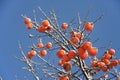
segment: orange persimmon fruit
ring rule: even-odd
[[[30,53],[30,51],[27,55],[28,60],[29,59],[32,59],[32,57]]]
[[[58,80],[68,80],[70,79],[66,76],[60,76]]]
[[[75,58],[76,54],[76,51],[75,50],[72,50],[68,51],[68,57],[71,59]]]
[[[92,56],[96,56],[97,52],[98,54],[98,49],[96,47],[92,47],[87,50],[89,55]]]
[[[52,43],[50,42],[49,41],[46,45],[46,48],[50,49],[52,47]]]
[[[107,72],[108,70],[109,69],[105,66],[103,66],[102,69],[103,72]]]
[[[27,57],[30,59],[34,56],[35,56],[37,52],[33,50],[32,49],[29,53],[28,51]]]
[[[87,41],[83,43],[82,47],[87,50],[92,47],[92,43]]]
[[[105,66],[105,63],[100,61],[101,62],[97,62],[99,63],[97,64],[99,68],[101,68]]]
[[[104,56],[105,59],[110,59],[112,56],[108,53],[107,52]]]
[[[43,19],[42,24],[44,27],[49,26],[49,21],[48,20],[44,20]]]
[[[73,37],[69,40],[73,43],[71,44],[78,44],[79,42],[79,38],[77,37]]]
[[[115,54],[115,50],[113,49],[109,49],[108,52],[110,55],[114,55]]]
[[[59,60],[58,63],[59,66],[63,66],[63,64],[62,60]]]
[[[32,29],[33,28],[33,24],[32,23],[28,23],[27,25],[26,23],[26,28],[28,29]]]
[[[74,31],[70,32],[70,37],[75,37],[76,33],[77,32],[72,32]]]
[[[107,65],[111,64],[110,63],[110,60],[108,59],[104,59],[103,62]]]
[[[46,56],[47,52],[47,51],[43,49],[44,50],[40,50],[39,54],[41,55],[39,56]]]
[[[29,18],[25,18],[24,21],[25,24],[27,24],[31,23],[31,19]]]
[[[63,60],[67,61],[66,62],[70,61],[71,58],[68,57],[68,55],[64,55],[63,58]]]
[[[84,60],[88,57],[88,53],[86,52],[85,52],[81,55],[79,55],[80,59]]]
[[[77,37],[80,39],[82,39],[83,34],[79,32],[77,32],[76,34],[76,38]]]
[[[43,43],[38,43],[37,46],[37,48],[43,48],[44,44],[43,46]]]
[[[63,28],[61,29],[67,29],[68,25],[67,23],[62,23],[61,27]]]
[[[38,29],[37,28],[38,32],[45,32],[47,28],[48,27],[45,27],[42,25],[37,27],[39,28]]]
[[[84,27],[85,30],[88,31],[92,31],[93,30],[93,26],[92,22],[87,22]]]
[[[59,50],[56,55],[58,58],[63,58],[64,57],[66,52],[64,51],[66,50]]]
[[[113,59],[111,62],[112,66],[117,66],[118,62],[117,60]]]
[[[47,28],[48,31],[52,31],[53,29],[53,28],[50,24]]]
[[[68,72],[69,71],[70,71],[72,66],[71,65],[69,62],[65,63],[63,66],[64,70]]]
[[[99,61],[92,61],[91,66],[92,67],[97,67],[97,62]]]
[[[78,47],[78,54],[81,55],[85,53],[86,51],[83,47],[79,46],[81,47]]]

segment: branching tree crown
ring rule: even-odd
[[[115,55],[115,49],[111,48],[106,49],[101,57],[96,57],[99,55],[99,51],[100,49],[96,46],[93,45],[94,41],[90,41],[90,35],[94,29],[96,21],[97,22],[102,18],[104,14],[100,15],[97,19],[91,22],[87,21],[88,19],[88,13],[87,15],[84,20],[85,21],[81,21],[80,16],[78,15],[76,24],[74,24],[74,20],[73,20],[69,23],[64,22],[60,25],[58,21],[56,15],[54,11],[50,11],[50,13],[48,17],[45,12],[39,7],[38,9],[42,14],[44,18],[45,19],[41,19],[41,21],[37,21],[37,18],[34,10],[34,18],[33,20],[30,18],[26,16],[22,15],[23,19],[24,17],[24,22],[28,30],[35,30],[38,35],[29,34],[29,38],[33,39],[33,37],[37,41],[30,46],[30,50],[27,54],[23,51],[20,43],[19,42],[19,47],[21,51],[22,55],[22,58],[16,58],[21,61],[25,62],[27,66],[23,69],[27,70],[34,76],[35,80],[114,80],[112,79],[120,80],[120,77],[119,72],[115,66],[119,66],[120,62],[120,60],[117,59]]]

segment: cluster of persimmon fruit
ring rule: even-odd
[[[114,59],[115,50],[114,49],[110,49],[106,51],[104,55],[103,55],[101,59],[94,58],[91,63],[91,67],[95,68],[96,70],[97,71],[103,70],[101,71],[106,72],[114,67],[116,67],[119,63],[120,65],[120,60]]]
[[[106,51],[106,52],[102,57],[101,59],[98,59],[96,56],[98,52],[98,48],[97,47],[93,47],[92,42],[88,41],[82,41],[82,39],[84,36],[84,34],[80,32],[77,32],[73,31],[69,33],[70,37],[71,38],[67,41],[73,46],[77,45],[77,50],[72,49],[68,51],[67,52],[64,48],[60,48],[57,52],[56,55],[59,60],[58,63],[58,65],[63,67],[66,72],[70,71],[72,67],[71,60],[76,58],[76,56],[80,56],[78,57],[82,60],[88,59],[87,58],[90,56],[94,57],[92,61],[91,62],[91,68],[98,72],[98,71],[103,70],[101,71],[106,72],[119,64],[120,64],[120,60],[117,60],[113,58],[115,53],[115,50],[114,49],[110,49]],[[45,44],[44,44],[41,42],[40,42],[35,46],[38,48],[40,48],[39,55],[42,56],[46,56],[47,52],[46,48],[47,49],[50,49],[52,47],[52,43],[50,42],[49,42]],[[39,32],[52,31],[53,29],[53,27],[51,26],[49,21],[47,20],[43,20],[41,25],[37,27],[37,31]],[[33,23],[32,23],[30,18],[26,18],[25,17],[24,22],[26,25],[27,29],[31,29],[35,27],[34,26]],[[84,26],[84,30],[87,31],[92,31],[94,26],[92,22],[87,22]],[[37,53],[36,49],[32,49],[29,53],[28,51],[27,58],[32,59],[32,57],[36,55],[38,52]],[[64,75],[63,75],[59,77],[59,80],[69,80],[69,77]],[[62,23],[61,27],[64,31],[65,30],[68,28],[68,24],[66,23]]]

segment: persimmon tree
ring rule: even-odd
[[[54,11],[50,11],[49,15],[45,15],[47,14],[39,7],[38,9],[42,14],[43,15],[41,21],[37,21],[37,18],[35,14],[33,19],[27,16],[21,15],[24,19],[24,23],[26,27],[26,29],[31,30],[35,30],[37,34],[29,34],[29,38],[32,39],[36,39],[36,42],[33,43],[30,48],[28,52],[24,52],[22,48],[20,43],[19,42],[19,47],[21,51],[22,55],[22,58],[16,58],[19,60],[26,63],[26,67],[24,69],[29,71],[33,76],[36,80],[105,80],[109,80],[113,79],[120,80],[120,76],[117,67],[120,63],[120,61],[115,55],[116,53],[114,48],[108,48],[103,51],[103,53],[99,53],[99,49],[96,45],[95,47],[93,41],[90,41],[91,34],[95,27],[95,23],[103,17],[103,14],[97,18],[93,21],[88,22],[88,15],[84,18],[86,19],[82,21],[81,22],[79,14],[77,20],[77,24],[73,25],[74,21],[69,22],[71,23],[63,22],[60,25],[59,22]],[[104,54],[100,57],[99,54]]]

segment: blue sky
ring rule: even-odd
[[[54,0],[0,0],[0,44],[0,76],[4,77],[3,78],[3,80],[14,80],[14,75],[18,75],[19,79],[20,78],[23,76],[24,76],[25,71],[21,70],[21,68],[24,64],[21,62],[15,59],[14,56],[22,57],[21,56],[18,46],[18,41],[20,41],[21,42],[23,46],[25,51],[27,50],[26,47],[27,46],[29,45],[31,41],[30,41],[27,36],[29,33],[33,33],[31,31],[27,31],[23,22],[23,17],[22,19],[21,14],[25,14],[28,16],[33,17],[33,15],[32,10],[35,9],[39,17],[42,15],[40,14],[39,16],[38,6],[40,6],[45,12],[49,12],[50,10],[54,9],[58,17],[60,17],[60,21],[63,22],[68,22],[72,19],[76,17],[77,17],[77,13],[79,12],[82,20],[84,19],[86,13],[90,6],[92,8],[88,21],[92,21],[96,19],[97,17],[103,13],[105,13],[105,15],[99,22],[95,24],[95,26],[94,30],[92,34],[92,40],[96,40],[94,39],[99,38],[101,39],[94,45],[99,47],[108,45],[111,40],[112,42],[112,48],[115,48],[116,50],[116,55],[119,55],[120,51],[119,52],[120,46],[119,47],[120,36],[119,38],[120,30],[120,1],[118,0],[58,0],[60,1]]]

